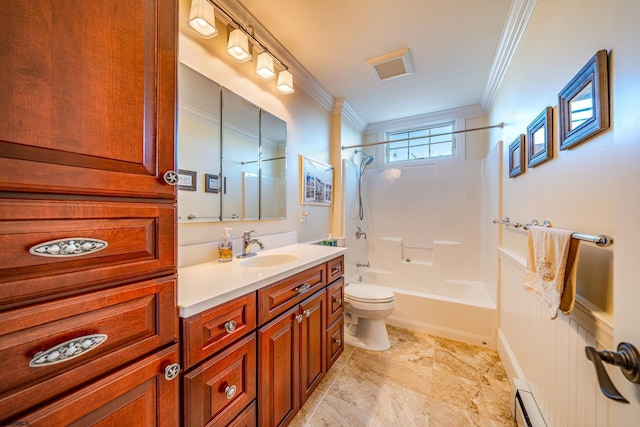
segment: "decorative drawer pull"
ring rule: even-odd
[[[336,265],[338,266],[333,266],[331,269],[331,273],[332,275],[336,273],[338,273],[342,271],[342,266],[340,265]]]
[[[32,255],[48,257],[72,257],[86,255],[94,253],[104,249],[108,246],[108,242],[97,239],[89,238],[77,237],[75,238],[70,238],[54,240],[42,243],[34,246],[29,249],[29,251]]]
[[[310,317],[311,313],[311,312],[308,308],[307,310],[303,310],[305,311],[303,312],[305,317],[308,318]]]
[[[342,340],[340,338],[337,338],[336,337],[335,342],[339,347],[342,343]]]
[[[170,381],[174,379],[179,375],[181,368],[179,364],[178,363],[174,363],[165,367],[164,374],[166,380]]]
[[[230,385],[232,386],[227,386],[224,391],[226,395],[227,399],[231,399],[235,396],[237,389],[235,385]]]
[[[165,173],[163,177],[166,184],[174,186],[178,184],[179,179],[178,175],[175,171],[171,170],[166,172]]]
[[[336,304],[341,305],[342,303],[342,299],[340,298],[335,298],[334,301]]]
[[[67,361],[89,352],[107,340],[108,336],[104,334],[94,334],[73,339],[57,345],[45,351],[39,352],[35,354],[29,364],[30,367],[43,367]]]
[[[303,320],[303,316],[300,314],[299,314],[295,316],[295,321],[296,319],[297,323],[301,323]]]
[[[294,289],[299,293],[297,294],[301,294],[307,291],[311,288],[311,285],[309,283],[305,283],[298,287]]]
[[[237,326],[236,322],[232,320],[225,323],[224,327],[227,333],[231,333],[234,332]]]

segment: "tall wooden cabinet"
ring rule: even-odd
[[[0,359],[7,374],[0,377],[0,424],[23,422],[32,425],[110,425],[161,426],[178,425],[179,360],[176,300],[176,204],[174,143],[177,12],[176,0],[157,0],[85,2],[66,0],[3,1],[0,8],[0,56],[4,71],[0,75],[0,206]]]

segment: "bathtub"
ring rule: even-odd
[[[421,283],[418,278],[408,279],[386,271],[364,269],[348,280],[348,283],[358,282],[374,286],[383,286],[395,292],[395,310],[387,320],[388,324],[470,344],[495,348],[496,343],[497,312],[495,303],[484,285],[476,282],[456,280],[446,280],[435,283]],[[398,287],[399,280],[402,284],[402,288]]]

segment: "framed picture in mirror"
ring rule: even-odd
[[[212,193],[219,193],[219,175],[215,174],[205,174],[205,192]]]
[[[197,187],[197,183],[196,179],[197,175],[197,172],[183,169],[178,169],[178,190],[196,191]]]
[[[552,158],[553,156],[553,111],[552,107],[546,107],[527,127],[527,167],[534,167]]]
[[[525,139],[525,135],[521,133],[509,146],[509,177],[512,178],[522,174],[524,171],[524,157]]]
[[[566,150],[609,128],[610,124],[609,111],[608,66],[608,56],[606,50],[599,50],[562,90],[559,94],[558,108],[559,116],[559,150]]]

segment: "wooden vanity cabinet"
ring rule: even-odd
[[[168,171],[175,171],[175,128],[177,0],[108,1],[75,3],[46,0],[3,2],[0,8],[0,51],[5,52],[0,77],[0,209],[0,318],[0,355],[5,373],[0,379],[0,425],[85,425],[178,426],[179,369],[178,324],[176,301],[176,188]]]
[[[327,321],[326,344],[326,370],[330,369],[333,364],[342,353],[344,348],[344,320],[343,316],[344,310],[344,278],[340,277],[326,288],[327,298]]]
[[[181,319],[182,360],[186,369],[182,377],[182,392],[183,426],[190,427],[240,425],[255,417],[255,401],[257,392],[256,371],[257,344],[256,333],[256,293],[253,292],[187,318]],[[245,412],[253,404],[254,412]]]

